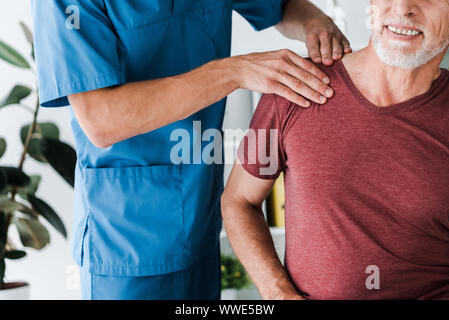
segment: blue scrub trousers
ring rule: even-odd
[[[220,300],[221,288],[220,252],[219,245],[216,249],[200,258],[191,265],[187,269],[162,275],[137,277],[113,276],[106,276],[89,273],[88,266],[81,267],[81,279],[82,299],[87,300],[193,300]]]

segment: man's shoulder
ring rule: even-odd
[[[307,108],[302,107],[282,96],[275,94],[263,94],[259,104],[256,113],[262,117],[271,117],[273,116],[278,118],[281,124],[285,122],[295,114],[300,114],[309,110],[312,112],[320,106],[317,103],[313,102],[311,107]],[[330,86],[335,90],[338,85],[342,80],[338,75],[341,73],[341,61],[336,61],[330,67],[322,64],[314,64],[328,76],[331,82]],[[335,94],[332,100],[333,102],[335,99]]]
[[[279,95],[275,94],[264,94],[261,99],[258,106],[258,110],[265,113],[266,117],[271,113],[275,114],[281,121],[293,110],[297,108],[304,109],[293,102]]]
[[[341,73],[341,68],[340,64],[343,62],[339,61],[335,61],[332,65],[328,66],[321,64],[315,63],[308,58],[307,60],[311,62],[327,75],[329,78],[331,83],[330,86],[333,87],[333,84],[339,81],[338,74]],[[281,96],[275,94],[265,95],[270,97],[271,101],[276,104],[277,109],[281,112],[286,112],[293,107],[298,107],[296,108],[304,109],[287,99]]]
[[[334,61],[332,65],[328,66],[321,63],[315,63],[312,61],[310,61],[330,78],[331,84],[337,80],[338,76],[338,74],[341,74],[342,64],[343,62],[340,60],[336,61]]]

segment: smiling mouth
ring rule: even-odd
[[[399,27],[391,25],[386,25],[388,26],[385,26],[390,32],[396,35],[404,37],[415,37],[423,34],[423,32],[415,28],[403,27]]]

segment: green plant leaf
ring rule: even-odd
[[[25,251],[17,250],[10,250],[12,251],[7,251],[5,254],[5,258],[12,260],[15,260],[20,259],[26,256],[26,252]]]
[[[6,140],[4,138],[0,138],[0,159],[3,156],[6,150],[7,146]]]
[[[44,123],[38,123],[36,127],[35,133],[30,143],[28,150],[28,154],[36,160],[44,163],[48,161],[41,152],[40,143],[40,138],[49,138],[59,140],[59,130],[56,124],[49,122]],[[30,123],[29,125],[23,126],[20,131],[20,134],[23,145],[24,144],[30,127]]]
[[[30,142],[27,152],[31,157],[40,162],[45,163],[47,162],[46,158],[41,154],[40,149],[40,143],[39,139],[33,138]]]
[[[32,47],[31,54],[32,59],[35,60],[34,42],[33,35],[32,31],[30,29],[24,22],[20,22],[20,25],[25,36],[27,40],[31,46]]]
[[[5,249],[7,242],[8,235],[7,234],[8,230],[7,226],[9,217],[6,213],[0,211],[0,258],[3,257]]]
[[[43,123],[38,123],[36,124],[36,128],[34,133],[42,134],[42,138],[48,138],[52,139],[59,140],[59,130],[58,126],[54,123],[50,122],[47,122]],[[22,127],[20,133],[22,143],[25,143],[26,138],[31,124],[29,124]]]
[[[20,21],[20,25],[24,34],[26,38],[29,43],[29,44],[33,45],[34,39],[33,41],[33,36],[32,32],[28,26],[22,21]]]
[[[29,63],[27,62],[25,58],[14,49],[2,41],[0,39],[0,59],[2,59],[7,62],[15,66],[26,69],[29,69],[30,67]]]
[[[17,168],[13,167],[0,167],[2,169],[6,176],[7,180],[7,184],[11,186],[23,187],[27,186],[30,182],[30,177],[26,175],[23,171]]]
[[[40,150],[49,163],[60,175],[63,179],[73,187],[74,185],[75,165],[76,167],[77,156],[75,150],[69,145],[57,140],[51,139],[41,139]]]
[[[18,210],[21,209],[21,205],[18,203],[9,199],[9,198],[5,196],[1,196],[0,199],[0,210],[6,213],[10,213]]]
[[[16,85],[10,92],[8,96],[0,103],[0,108],[7,106],[7,105],[20,104],[21,101],[27,97],[32,93],[32,89],[29,89],[31,88],[20,85]]]
[[[14,202],[7,196],[6,195],[2,195],[1,197],[0,195],[0,212],[6,212],[6,213],[11,211],[11,209],[16,208],[16,206]]]
[[[7,183],[7,178],[5,173],[1,167],[0,168],[0,192],[1,192],[6,189]]]
[[[12,200],[6,196],[0,196],[0,211],[6,212],[7,213],[11,213],[17,211],[30,215],[31,217],[35,217],[36,215],[32,210],[23,204]]]
[[[12,186],[23,187],[27,186],[30,182],[30,177],[29,177],[21,170],[17,168],[13,167],[0,167],[2,169],[6,176],[7,182],[8,185]]]
[[[27,215],[31,218],[34,219],[38,219],[38,214],[30,208],[22,204],[20,208],[16,211],[18,211]]]
[[[48,231],[39,221],[34,219],[20,218],[14,218],[14,224],[16,225],[22,244],[26,247],[30,247],[39,250],[45,247],[50,241],[50,236]]]
[[[0,257],[0,289],[1,289],[4,283],[5,267],[6,269],[5,262],[4,258]]]
[[[247,286],[251,282],[244,268],[241,264],[238,259],[234,257],[228,256],[221,254],[221,264],[222,286],[223,289],[241,289]]]
[[[28,194],[35,194],[37,191],[41,180],[41,176],[37,175],[34,175],[30,176],[30,184],[25,187],[18,188],[18,190],[17,190],[19,194],[22,198],[27,199]]]
[[[47,203],[33,195],[29,194],[28,196],[28,200],[36,212],[37,212],[44,218],[57,230],[66,238],[67,234],[64,224],[60,218],[56,213]]]

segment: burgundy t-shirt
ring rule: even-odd
[[[329,67],[320,66],[330,77],[336,95],[325,105],[312,104],[310,108],[304,109],[281,97],[274,95],[264,95],[251,122],[250,129],[279,129],[277,152],[278,167],[272,175],[261,174],[261,168],[269,166],[248,161],[248,151],[243,142],[239,149],[239,158],[248,172],[257,177],[274,179],[283,171],[285,175],[286,253],[286,267],[295,285],[310,299],[426,299],[449,298],[449,72],[445,69],[428,92],[403,103],[387,107],[378,107],[369,102],[357,89],[340,61]],[[250,143],[249,150],[257,150],[258,143],[270,136],[265,132],[263,136],[257,135]]]

